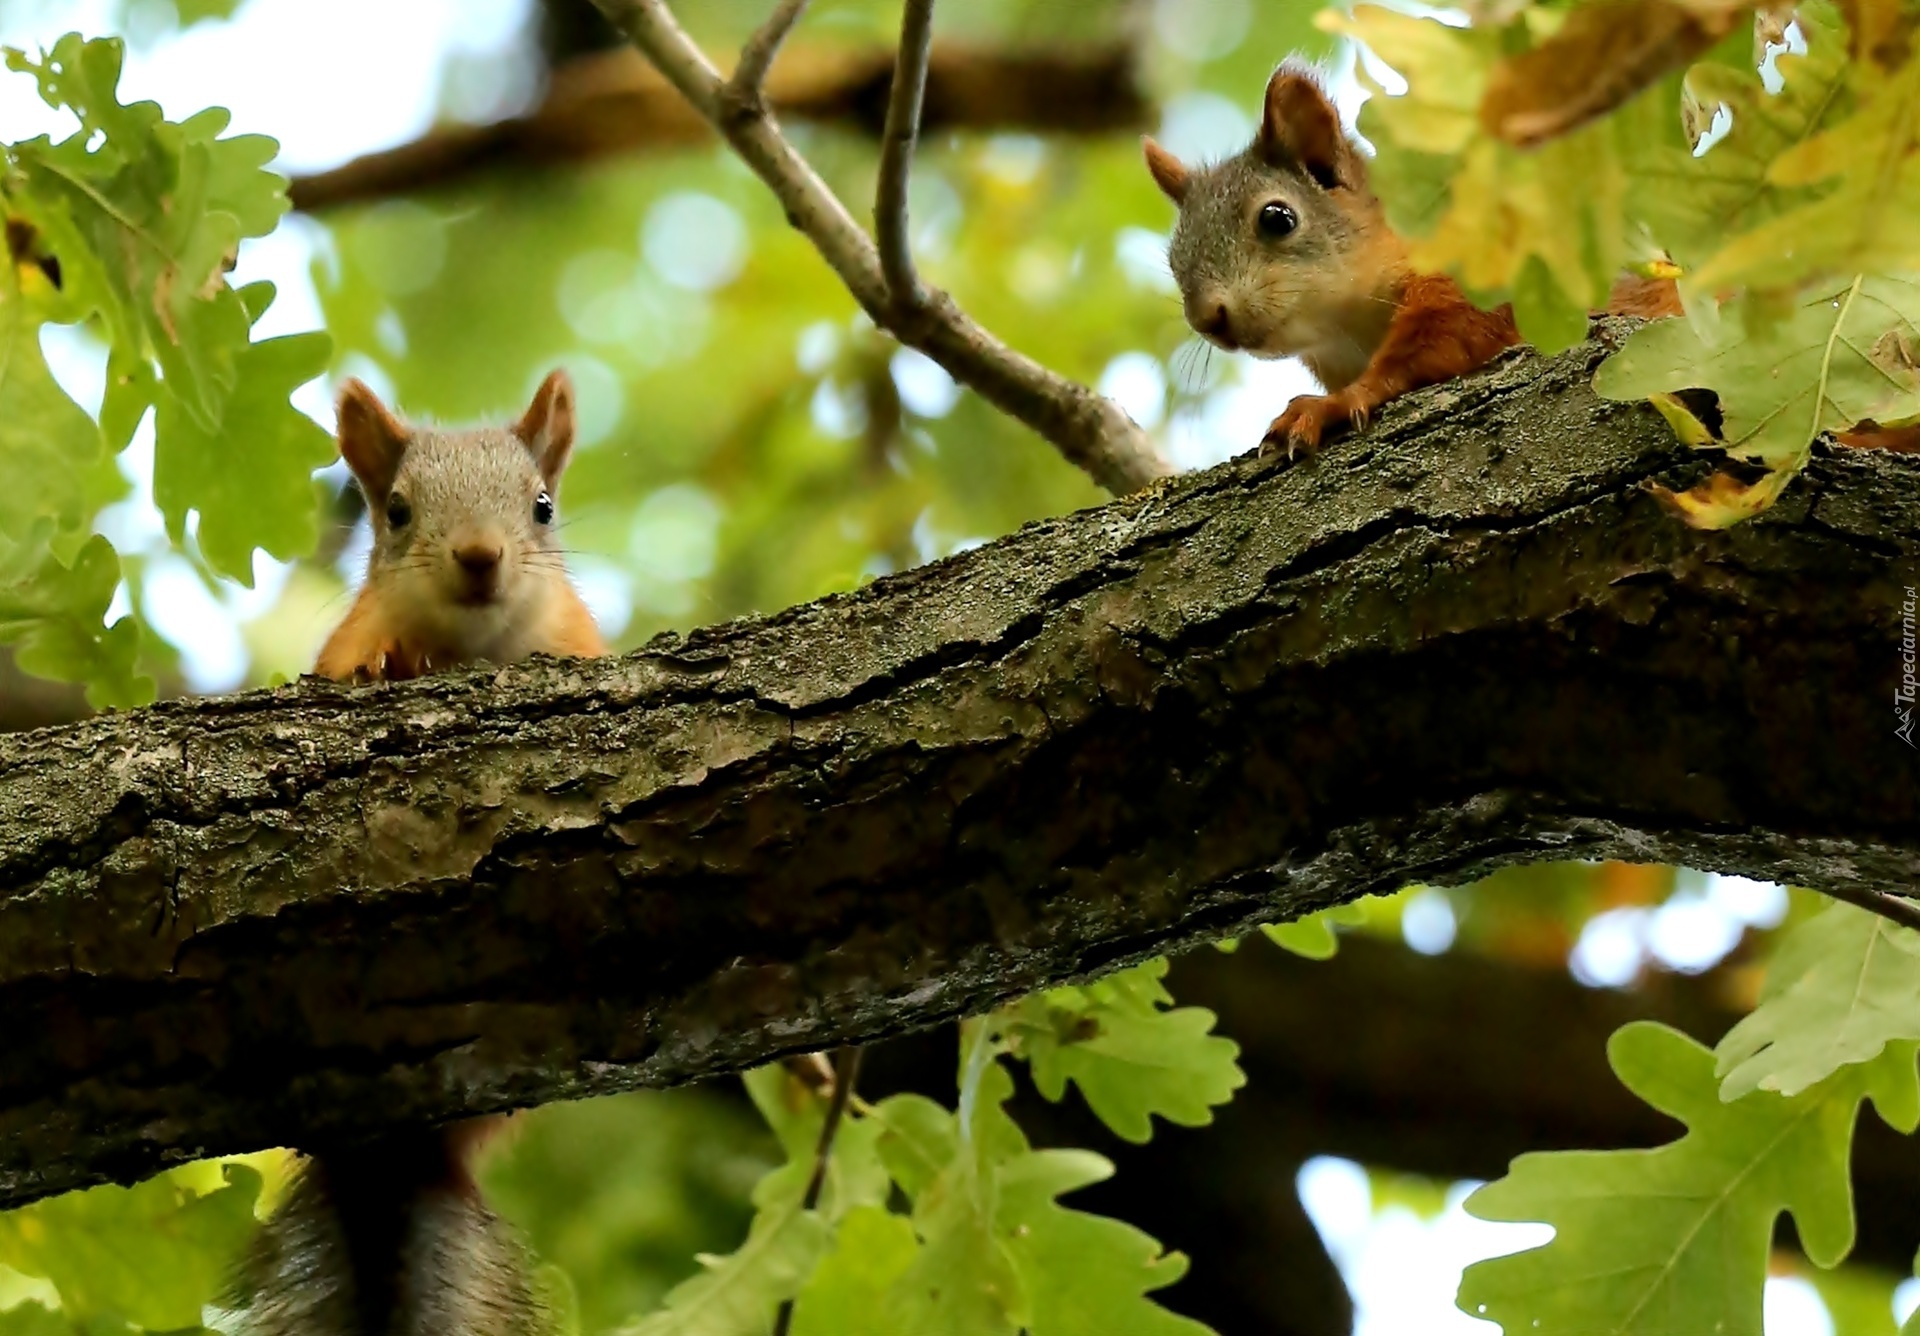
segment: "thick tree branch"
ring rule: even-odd
[[[636,654],[358,689],[320,683],[184,702],[0,740],[0,1202],[149,1170],[175,1160],[713,1074],[792,1053],[872,1040],[985,1008],[1024,991],[1414,880],[1453,883],[1509,862],[1576,857],[1681,863],[1825,888],[1905,886],[1920,880],[1920,784],[1891,712],[1900,605],[1920,566],[1920,460],[1870,451],[1820,456],[1767,517],[1721,534],[1674,523],[1645,485],[1686,486],[1710,468],[1645,407],[1597,402],[1586,383],[1604,348],[1590,343],[1549,361],[1514,353],[1486,373],[1396,401],[1369,433],[1295,465],[1243,460],[810,606],[654,643]]]
[[[739,98],[672,16],[663,0],[595,0],[601,9],[774,192],[794,226],[805,234],[877,325],[931,358],[958,380],[1042,436],[1109,491],[1127,494],[1173,472],[1142,430],[1113,401],[1053,372],[1004,344],[965,314],[945,293],[933,293],[921,308],[893,304],[877,246],[788,140],[760,100]]]
[[[897,64],[882,138],[875,207],[876,236],[891,300],[898,306],[918,312],[929,299],[913,262],[909,229],[909,185],[912,162],[917,146],[932,38],[934,0],[906,0]]]

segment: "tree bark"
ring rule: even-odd
[[[1920,793],[1914,752],[1893,734],[1902,604],[1920,557],[1920,461],[1872,452],[1823,453],[1768,516],[1722,534],[1682,528],[1645,489],[1696,482],[1711,462],[1678,447],[1651,409],[1597,401],[1586,386],[1604,347],[1593,342],[1550,360],[1514,353],[1486,373],[1397,401],[1368,434],[1299,464],[1244,459],[816,604],[655,642],[617,660],[526,665],[369,689],[322,683],[187,701],[0,740],[0,1205],[202,1156],[730,1071],[788,1053],[898,1034],[1047,985],[1420,879],[1456,883],[1507,863],[1574,857],[1681,863],[1819,887],[1908,887],[1920,869]]]

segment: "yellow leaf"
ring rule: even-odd
[[[1766,174],[1771,185],[1806,188],[1831,181],[1831,191],[1739,236],[1698,268],[1689,285],[1696,292],[1744,286],[1758,290],[1791,291],[1835,274],[1886,273],[1920,268],[1920,112],[1920,58],[1913,58],[1892,77],[1881,76],[1872,65],[1856,64],[1853,72],[1859,98],[1858,111],[1838,125],[1780,153]]]
[[[1764,511],[1774,503],[1798,469],[1784,468],[1767,474],[1753,484],[1745,484],[1727,473],[1716,473],[1702,483],[1684,492],[1676,492],[1656,484],[1649,484],[1649,489],[1692,527],[1705,530],[1724,529]]]
[[[1677,395],[1670,393],[1658,393],[1649,397],[1649,401],[1668,423],[1681,443],[1696,448],[1705,448],[1719,444],[1713,434],[1691,411]]]

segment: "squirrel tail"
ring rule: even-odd
[[[549,1315],[532,1279],[526,1251],[513,1229],[484,1204],[472,1175],[472,1157],[496,1120],[484,1119],[438,1128],[409,1129],[369,1142],[317,1151],[300,1167],[284,1201],[261,1228],[244,1263],[237,1297],[247,1304],[240,1326],[247,1336],[419,1336],[455,1332],[468,1336],[537,1336],[552,1329]]]

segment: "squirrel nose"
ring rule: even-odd
[[[460,567],[471,577],[477,580],[487,579],[497,571],[502,557],[502,550],[498,545],[468,544],[455,549],[453,555]]]
[[[1232,336],[1231,316],[1225,303],[1217,303],[1194,322],[1198,332],[1231,346],[1235,341]]]

